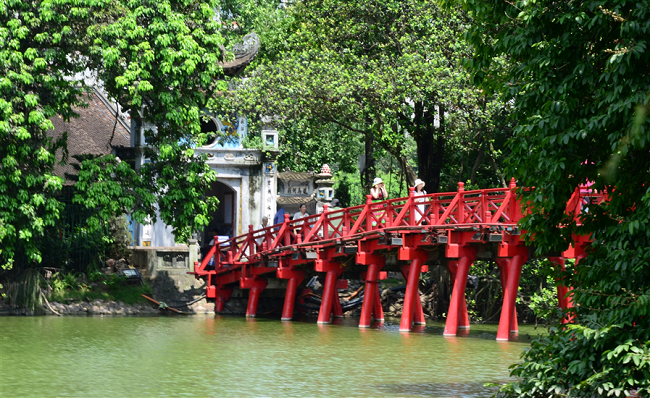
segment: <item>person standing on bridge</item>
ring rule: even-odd
[[[423,189],[425,185],[424,181],[420,180],[421,179],[416,179],[414,185],[415,190],[414,191],[414,197],[421,197],[413,199],[417,203],[423,203],[426,199],[421,196],[427,195],[427,192]],[[426,205],[422,204],[423,205],[417,205],[417,209],[419,209],[415,211],[415,218],[416,224],[419,224],[426,211]],[[426,217],[423,223],[423,225],[426,221]]]
[[[263,229],[268,227],[268,218],[267,216],[263,216],[261,222],[261,223],[257,228],[258,230]],[[264,237],[266,236],[266,232],[264,231],[265,232],[260,232],[255,235],[259,238],[256,239],[257,244],[261,246],[262,242],[264,241]],[[260,246],[260,249],[261,251],[261,247]]]
[[[382,201],[388,199],[388,194],[386,190],[385,185],[383,181],[380,177],[376,177],[373,181],[373,185],[371,189],[370,188],[370,193],[372,197],[373,202]]]
[[[388,194],[386,190],[385,185],[383,181],[380,177],[376,177],[373,181],[373,185],[370,191],[373,203],[380,202],[388,199]],[[372,212],[375,219],[372,220],[372,225],[373,227],[377,225],[377,220],[381,220],[380,223],[385,224],[384,214],[384,210]]]
[[[293,217],[293,221],[295,221],[308,216],[310,215],[306,212],[306,204],[304,203],[299,206],[299,212],[296,212]],[[299,222],[294,223],[295,228],[303,225],[304,221]],[[294,231],[297,236],[303,228],[298,228]]]

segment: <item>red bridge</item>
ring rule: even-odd
[[[344,271],[355,272],[366,282],[359,327],[370,327],[371,318],[381,322],[384,318],[377,283],[386,271],[401,271],[407,282],[399,331],[410,331],[413,324],[425,324],[418,288],[420,274],[428,271],[427,262],[447,264],[452,277],[453,289],[444,332],[447,336],[457,335],[457,330],[470,328],[465,298],[465,289],[469,268],[477,258],[495,260],[500,269],[503,297],[497,340],[508,340],[510,333],[518,333],[515,302],[522,265],[529,258],[531,251],[520,238],[521,234],[517,224],[522,217],[522,209],[516,197],[516,186],[513,178],[509,188],[464,191],[464,183],[458,183],[458,192],[414,196],[412,187],[408,197],[373,203],[368,195],[366,205],[331,211],[325,206],[323,213],[292,221],[287,214],[283,223],[255,231],[249,225],[249,232],[213,246],[200,263],[195,263],[195,277],[207,280],[207,298],[216,299],[215,310],[220,313],[235,288],[249,290],[246,316],[255,317],[260,294],[272,278],[288,280],[281,320],[292,320],[297,288],[309,272],[326,273],[318,323],[329,323],[332,317],[342,317],[343,312],[337,291],[337,280]],[[577,217],[590,204],[601,204],[605,195],[584,188],[577,188],[567,205],[567,213]],[[577,237],[573,246],[559,257],[550,258],[561,267],[567,258],[582,259],[588,238]],[[558,289],[558,304],[565,309],[572,306],[568,288],[561,285]],[[396,253],[398,261],[396,265],[386,265],[386,255]],[[214,255],[214,267],[207,264]]]

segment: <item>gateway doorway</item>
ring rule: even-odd
[[[211,188],[206,192],[206,196],[214,196],[220,201],[215,212],[210,215],[210,222],[203,232],[202,247],[206,248],[212,239],[213,231],[223,240],[225,237],[232,238],[235,230],[236,222],[236,214],[235,210],[237,201],[237,192],[227,184],[217,181],[212,183]]]

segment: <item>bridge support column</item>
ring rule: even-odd
[[[384,319],[378,287],[379,273],[385,264],[385,257],[370,254],[366,252],[359,252],[356,256],[356,263],[368,266],[365,276],[361,272],[361,277],[365,280],[364,299],[363,299],[361,315],[359,323],[359,328],[366,328],[370,327],[372,317],[377,321],[383,321]]]
[[[378,288],[379,271],[380,271],[384,264],[377,261],[369,263],[365,279],[365,283],[364,296],[359,324],[359,328],[366,328],[370,327],[372,315],[374,315],[376,320],[383,320],[383,311],[381,308],[381,303],[379,299]]]
[[[505,275],[505,284],[503,304],[499,324],[497,335],[497,340],[508,340],[511,332],[516,332],[516,322],[515,305],[522,265],[527,259],[527,250],[521,250],[521,253],[518,253],[509,258],[502,259],[502,271]]]
[[[573,308],[573,304],[570,292],[571,292],[571,288],[562,284],[561,284],[560,280],[556,279],[556,282],[560,282],[557,287],[558,304],[561,309],[565,311],[569,308]],[[565,268],[565,259],[562,257],[551,257],[548,259],[563,271]],[[571,319],[564,317],[561,322],[564,324],[568,323]]]
[[[233,291],[233,287],[226,288],[222,287],[218,287],[215,289],[215,312],[218,313],[223,312],[225,304],[230,297]]]
[[[399,331],[411,331],[412,327],[416,303],[419,299],[418,295],[419,291],[419,278],[422,261],[420,258],[416,258],[411,261],[408,274],[407,283],[402,314]]]
[[[467,310],[466,299],[465,295],[462,295],[461,300],[461,306],[458,313],[458,329],[470,329],[470,323],[468,314]],[[453,259],[449,261],[447,268],[450,272],[452,281],[455,284],[458,268],[458,260]]]
[[[336,280],[343,270],[339,263],[331,262],[324,260],[317,260],[315,263],[315,270],[318,272],[326,272],[325,283],[323,289],[323,295],[317,323],[320,324],[327,324],[331,322],[332,309],[334,305],[334,300],[339,300],[336,288]]]
[[[589,242],[589,241],[586,237],[573,235],[573,239],[574,243],[567,250],[562,253],[562,257],[553,257],[548,259],[563,271],[565,268],[565,260],[568,258],[574,258],[576,265],[586,257],[585,249]],[[572,293],[573,287],[559,283],[557,289],[559,307],[564,311],[574,307],[572,299]],[[570,323],[574,317],[570,314],[568,314],[560,321],[564,324]],[[557,279],[556,282],[560,282]]]
[[[465,289],[470,266],[472,265],[476,258],[477,252],[476,248],[469,246],[462,246],[458,248],[459,260],[450,260],[448,267],[452,275],[454,282],[445,328],[443,335],[448,336],[456,336],[458,328],[469,328],[469,319],[467,312],[465,293]]]
[[[424,316],[421,300],[420,301],[419,282],[418,284],[418,289],[415,296],[414,306],[413,313],[413,324],[420,325],[425,325],[426,323]],[[404,277],[406,281],[408,281],[411,267],[411,265],[406,265],[401,267],[401,272]],[[419,275],[417,280],[419,281]],[[406,293],[405,295],[405,301],[406,299]],[[420,271],[422,268],[420,266]]]
[[[373,309],[373,316],[376,322],[377,321],[382,322],[384,321],[384,317],[383,310],[381,302],[381,298],[377,284],[375,284],[375,295]]]
[[[339,296],[338,295],[338,288],[335,287],[334,294],[332,312],[332,316],[335,318],[342,318],[343,316],[343,311]]]
[[[243,289],[250,289],[246,314],[246,317],[255,317],[256,315],[259,298],[260,294],[266,287],[268,283],[266,279],[246,278],[242,278],[240,281],[240,287]]]
[[[300,269],[295,269],[291,267],[282,267],[277,269],[276,274],[277,278],[282,279],[288,279],[288,282],[286,290],[281,320],[286,321],[292,320],[296,295],[297,286],[305,279],[305,271]]]
[[[419,296],[419,278],[422,266],[428,257],[428,253],[414,248],[400,248],[398,252],[398,260],[411,260],[411,264],[407,267],[403,267],[402,271],[407,279],[407,285],[404,300],[404,302],[400,324],[400,331],[411,331],[413,322],[424,325],[425,321]]]
[[[500,270],[500,279],[502,290],[502,294],[505,298],[505,290],[508,282],[508,263],[509,259],[505,258],[497,258],[496,262]],[[510,327],[510,333],[518,333],[518,322],[517,317],[516,306],[513,306],[511,315],[512,323]]]

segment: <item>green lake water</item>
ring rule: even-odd
[[[368,329],[358,329],[356,319],[345,319],[339,324],[317,326],[315,319],[287,322],[271,319],[251,319],[223,316],[148,317],[4,317],[0,318],[0,396],[6,397],[488,397],[495,391],[482,385],[508,381],[508,366],[517,361],[529,342],[495,342],[496,325],[473,325],[468,337],[442,337],[443,324],[432,323],[411,333],[399,333],[399,319]],[[522,325],[520,337],[534,332]]]

